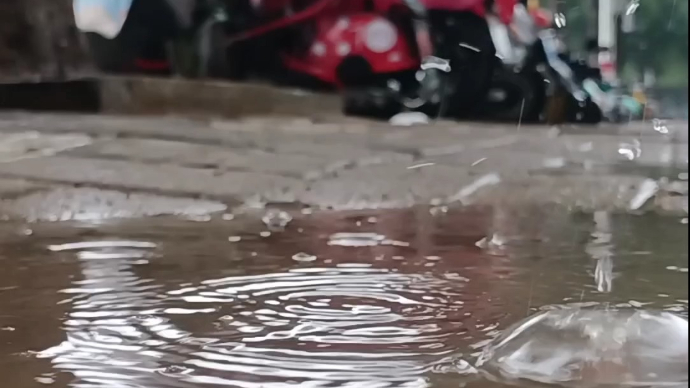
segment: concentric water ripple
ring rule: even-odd
[[[535,312],[571,306],[598,306],[661,309],[688,316],[686,274],[668,268],[687,268],[687,250],[679,245],[667,250],[665,245],[678,242],[680,233],[668,228],[663,235],[620,234],[621,226],[612,227],[606,249],[608,289],[601,289],[595,280],[600,257],[591,250],[596,238],[591,226],[548,229],[548,239],[510,240],[490,249],[474,244],[491,233],[506,232],[473,227],[471,219],[451,212],[437,219],[439,227],[420,232],[412,222],[392,222],[385,213],[342,219],[293,219],[285,231],[266,233],[262,222],[259,231],[241,225],[232,228],[195,222],[143,223],[137,228],[116,227],[102,230],[20,233],[19,243],[0,242],[0,265],[6,264],[8,251],[18,265],[5,266],[16,280],[7,276],[0,288],[0,338],[23,355],[23,365],[40,365],[35,358],[47,361],[52,366],[30,376],[42,384],[49,382],[59,388],[165,388],[169,387],[312,388],[456,388],[464,383],[473,388],[496,388],[471,367],[485,345],[507,326]],[[38,323],[21,317],[43,310],[46,340],[33,342],[25,335]],[[0,361],[0,372],[12,369]],[[35,388],[21,383],[18,388]],[[51,306],[41,300],[55,300]]]
[[[217,278],[166,290],[154,281],[136,275],[136,269],[156,254],[156,244],[133,241],[100,241],[49,246],[53,252],[71,252],[82,260],[84,279],[75,281],[74,287],[62,290],[74,308],[63,324],[68,337],[62,344],[40,353],[40,357],[51,358],[57,368],[70,371],[80,380],[79,387],[114,385],[131,387],[160,386],[162,378],[168,384],[212,384],[243,387],[277,387],[294,386],[325,387],[425,387],[425,375],[453,361],[462,345],[498,334],[495,325],[479,325],[479,319],[498,319],[501,313],[486,307],[477,312],[479,293],[464,292],[470,280],[452,273],[430,273],[404,274],[395,269],[375,268],[368,265],[343,263],[332,267],[300,267],[274,273]],[[199,315],[206,316],[200,326]]]

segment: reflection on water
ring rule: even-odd
[[[598,211],[594,213],[594,230],[592,234],[592,240],[587,247],[587,253],[596,261],[595,276],[595,280],[598,292],[611,292],[613,285],[613,247],[611,242],[613,237],[611,232],[610,217],[609,213],[602,211]]]
[[[30,233],[16,225],[1,226],[0,241],[0,295],[0,327],[9,329],[0,331],[0,373],[13,376],[11,387],[24,388],[44,386],[153,388],[215,386],[250,388],[321,387],[472,387],[502,387],[481,378],[472,367],[485,345],[505,328],[536,311],[560,305],[599,305],[656,308],[687,315],[687,274],[667,268],[687,268],[687,227],[676,220],[649,216],[619,216],[603,213],[576,216],[557,209],[472,209],[433,215],[427,208],[375,213],[336,213],[280,216],[291,221],[284,229],[266,233],[266,220],[229,219],[205,222],[163,220],[131,221],[124,225],[35,225]],[[498,233],[506,237],[499,250],[486,250],[476,243]],[[614,259],[616,263],[616,287],[612,287]]]

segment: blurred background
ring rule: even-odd
[[[659,101],[663,114],[672,117],[687,118],[688,94],[688,2],[675,0],[655,0],[619,1],[618,17],[600,20],[598,16],[601,9],[615,13],[615,7],[599,7],[600,1],[559,0],[550,2],[550,7],[564,15],[567,25],[564,31],[564,36],[569,46],[583,55],[588,40],[597,37],[597,31],[608,27],[610,31],[602,31],[599,44],[609,44],[616,47],[617,73],[623,83],[628,84],[643,83]],[[606,5],[606,0],[601,0],[602,5]]]
[[[451,111],[476,110],[492,119],[516,120],[518,115],[538,117],[545,102],[555,94],[543,90],[542,82],[554,82],[560,75],[552,71],[556,77],[536,76],[523,70],[530,64],[503,61],[509,71],[493,76],[493,86],[504,95],[518,95],[499,104],[488,101],[482,109],[469,108],[478,93],[485,94],[491,74],[482,74],[485,58],[447,50],[464,42],[476,47],[482,43],[486,20],[493,18],[500,21],[488,23],[494,45],[499,46],[496,33],[507,35],[504,40],[512,54],[534,49],[534,41],[519,41],[525,29],[555,31],[561,44],[559,56],[576,72],[573,84],[585,88],[585,79],[596,79],[597,90],[586,92],[603,113],[604,119],[618,121],[644,117],[687,118],[688,68],[688,1],[667,0],[466,0],[465,16],[441,0],[65,0],[50,2],[9,0],[0,5],[0,78],[65,79],[89,73],[85,57],[90,57],[97,71],[108,73],[258,81],[314,89],[346,90],[364,87],[389,87],[387,81],[396,80],[395,92],[404,96],[416,88],[415,74],[425,57],[425,46],[435,46],[435,54],[455,64],[449,76],[457,84]],[[601,114],[589,118],[586,109],[570,106],[572,121],[599,122]],[[422,18],[427,21],[431,36],[425,44],[420,26]],[[420,92],[428,101],[437,90],[427,85]],[[345,111],[356,111],[346,92]],[[519,72],[526,77],[519,79],[504,76]],[[391,117],[391,113],[381,108],[380,116]],[[530,11],[521,15],[513,5]],[[371,98],[363,98],[361,105],[371,104]],[[532,102],[529,95],[541,95]]]

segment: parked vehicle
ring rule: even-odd
[[[484,0],[254,0],[216,2],[220,6],[200,29],[200,52],[202,76],[218,78],[243,79],[251,77],[306,86],[317,86],[343,90],[343,107],[346,114],[387,117],[409,107],[439,112],[445,104],[447,113],[455,115],[469,111],[480,102],[490,83],[495,61],[494,49],[484,15]],[[457,8],[459,4],[472,5],[482,7]],[[500,2],[514,4],[514,0],[500,0]],[[428,2],[434,3],[432,8],[426,7]],[[433,53],[436,57],[426,60]]]
[[[399,0],[256,0],[236,0],[231,4],[225,4],[224,17],[211,20],[204,28],[202,50],[202,61],[206,76],[239,79],[253,77],[277,81],[324,87],[333,89],[379,83],[391,77],[403,77],[419,67],[419,56],[414,47],[408,44],[408,37],[412,32],[410,13]]]
[[[596,123],[602,119],[601,109],[582,87],[582,80],[574,70],[574,64],[565,53],[557,32],[551,25],[551,18],[541,9],[531,13],[521,4],[515,6],[513,22],[510,26],[506,26],[489,17],[492,35],[502,64],[495,74],[493,82],[481,111],[481,116],[508,121],[534,121],[561,122],[566,121]]]
[[[495,66],[494,49],[485,18],[485,0],[112,0],[74,0],[75,15],[80,29],[87,33],[96,61],[103,70],[110,72],[143,72],[172,73],[178,67],[169,47],[170,43],[181,36],[193,37],[191,47],[196,64],[195,76],[232,79],[257,78],[276,82],[344,90],[344,112],[351,114],[391,116],[407,106],[439,112],[443,100],[448,114],[456,115],[473,110],[487,90]],[[495,0],[499,3],[514,3],[516,0]],[[432,54],[437,55],[431,60],[422,60]]]
[[[347,89],[344,93],[344,110],[347,114],[388,117],[405,110],[417,110],[435,116],[465,117],[475,112],[489,88],[496,64],[495,50],[486,17],[491,8],[487,9],[486,1],[423,0],[419,1],[405,0],[407,7],[413,11],[415,40],[409,40],[409,44],[419,47],[428,47],[420,59],[421,67],[414,72],[414,77],[389,80],[386,87],[371,85],[356,89]],[[508,7],[511,12],[502,12],[503,20],[510,21],[515,1],[500,1],[504,11]]]

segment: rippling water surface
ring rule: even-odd
[[[477,209],[458,211],[420,208],[411,210],[364,213],[293,214],[285,230],[268,230],[259,218],[199,222],[162,219],[93,224],[2,225],[0,229],[0,369],[6,387],[151,388],[208,386],[250,388],[324,387],[383,388],[500,387],[470,372],[481,348],[503,328],[538,310],[576,304],[658,308],[688,316],[687,226],[673,217],[570,214],[556,209]]]

